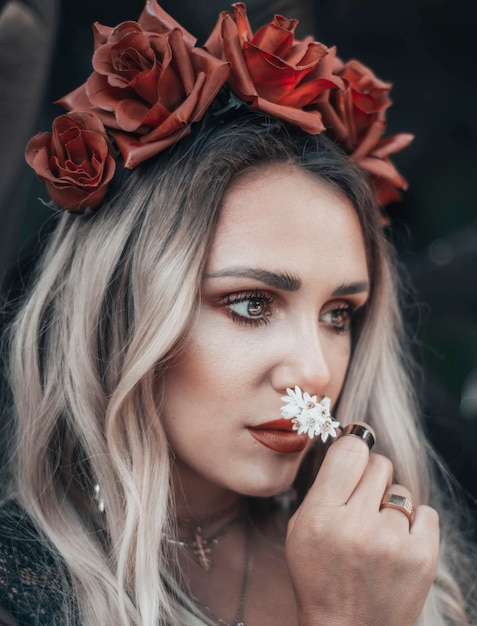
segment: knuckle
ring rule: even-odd
[[[347,524],[343,524],[340,529],[340,545],[345,549],[346,553],[349,557],[359,557],[363,554],[368,554],[370,542],[373,540],[373,531],[365,525],[361,525],[360,527],[353,523],[349,523]]]
[[[368,460],[369,456],[369,449],[366,443],[357,437],[351,436],[342,436],[338,441],[329,448],[327,455],[340,456],[344,454],[360,460],[364,459]]]
[[[430,547],[426,548],[424,545],[421,549],[414,549],[412,553],[412,560],[413,566],[419,578],[432,582],[435,578],[437,573],[438,557],[438,553]]]
[[[390,459],[383,455],[375,453],[371,453],[370,461],[377,471],[388,476],[392,476],[393,472],[393,465]]]
[[[376,536],[373,546],[373,550],[380,561],[397,564],[403,559],[403,547],[399,537],[392,535],[390,537],[389,533],[381,533]]]
[[[440,525],[440,520],[438,511],[430,506],[426,505],[422,505],[421,507],[425,512],[427,516],[428,520],[428,525],[438,530]]]
[[[332,515],[325,509],[318,514],[315,514],[314,511],[305,511],[294,521],[292,517],[293,525],[289,523],[289,529],[293,528],[298,531],[299,535],[312,540],[323,541],[328,541],[330,537],[335,531],[335,526]]]

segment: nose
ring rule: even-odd
[[[280,392],[284,392],[286,388],[292,388],[296,385],[311,395],[326,395],[331,379],[330,365],[328,361],[327,354],[323,346],[317,326],[313,328],[301,328],[283,338],[281,360],[274,369],[272,382],[275,389]]]

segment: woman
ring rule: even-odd
[[[427,444],[418,425],[402,342],[393,260],[374,198],[391,197],[402,183],[378,141],[360,155],[348,132],[341,142],[357,163],[375,174],[374,190],[358,167],[320,131],[337,110],[332,103],[352,96],[339,65],[318,69],[312,84],[321,92],[301,106],[264,101],[262,84],[250,98],[227,56],[227,29],[243,27],[244,7],[237,4],[235,17],[220,16],[221,34],[189,58],[196,78],[207,64],[206,76],[186,122],[171,115],[167,133],[150,129],[160,105],[145,106],[144,87],[139,105],[130,96],[144,75],[131,77],[132,42],[147,32],[151,50],[165,39],[156,17],[166,22],[169,50],[189,49],[188,37],[151,1],[137,24],[127,22],[112,31],[97,25],[93,79],[62,101],[73,112],[58,119],[52,133],[32,139],[26,154],[58,206],[66,209],[52,237],[34,285],[11,331],[11,376],[17,422],[16,480],[2,511],[1,601],[5,623],[38,624],[300,625],[347,624],[428,625],[470,623],[471,601],[465,590],[467,559],[452,536],[433,483]],[[108,62],[126,33],[128,65],[105,85],[104,76],[121,65]],[[308,55],[319,50],[318,62],[328,63],[329,49],[305,42]],[[113,135],[127,168],[120,167],[105,127]],[[382,108],[371,117],[370,128],[382,127]],[[279,20],[274,24],[288,36],[295,25]],[[369,158],[382,159],[374,172]]]

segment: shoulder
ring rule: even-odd
[[[64,572],[49,543],[36,528],[26,512],[13,501],[9,501],[0,506],[0,607],[12,615],[23,625],[60,624],[65,585]]]
[[[13,539],[21,533],[23,537],[26,532],[31,532],[34,527],[28,515],[19,505],[15,500],[8,500],[0,503],[0,537],[3,538]]]
[[[0,561],[3,566],[0,573],[14,574],[20,565],[36,565],[40,563],[46,565],[49,561],[53,562],[52,552],[49,548],[49,544],[36,529],[32,521],[26,512],[14,501],[9,501],[0,506]],[[0,582],[5,579],[2,575]]]

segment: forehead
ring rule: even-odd
[[[285,267],[290,271],[295,271],[321,260],[342,260],[356,265],[359,272],[366,271],[366,252],[361,228],[357,214],[350,201],[338,190],[296,166],[284,165],[263,166],[265,167],[244,174],[232,183],[225,195],[220,218],[209,259],[209,271],[217,265],[230,264],[257,263]]]

